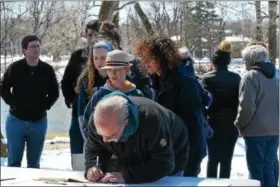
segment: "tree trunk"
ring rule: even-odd
[[[61,50],[57,50],[59,49],[55,50],[52,54],[53,54],[53,62],[57,62],[61,60]]]
[[[257,41],[261,41],[263,40],[262,31],[262,24],[261,9],[261,3],[260,1],[256,1],[255,3],[256,15],[257,22],[256,29],[256,39]]]
[[[180,37],[183,37],[183,44],[188,47],[189,47],[188,38],[188,15],[190,11],[189,10],[188,1],[183,1],[182,3],[182,7],[184,7],[180,10],[183,11],[183,18],[182,22],[183,22],[182,24],[183,36]]]
[[[116,26],[116,28],[119,28],[119,11],[116,11],[113,16],[113,22]]]
[[[101,22],[104,21],[113,21],[113,15],[114,11],[118,8],[119,4],[119,1],[102,1],[102,2],[99,13],[99,19]]]
[[[277,10],[277,1],[270,1],[268,2],[269,6],[269,19],[268,36],[268,41],[269,53],[271,61],[274,65],[275,65],[277,50],[277,39],[276,28]]]
[[[139,3],[138,2],[134,4],[134,7],[142,22],[145,28],[147,33],[149,36],[153,36],[154,34],[154,32],[148,18],[144,12],[143,11]]]

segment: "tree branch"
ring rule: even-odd
[[[260,12],[265,15],[262,17],[269,17],[269,16],[266,12],[262,11]]]
[[[138,2],[134,4],[134,7],[143,24],[145,28],[147,33],[151,36],[155,35],[154,34],[154,32],[148,18],[144,12],[143,11],[139,3]]]
[[[128,2],[124,4],[118,8],[115,9],[115,11],[118,11],[129,5],[136,3],[138,1],[132,1]]]
[[[4,36],[1,36],[1,40],[0,43],[2,46],[2,44],[7,36],[7,35],[12,27],[15,26],[16,22],[16,21],[22,17],[20,16],[22,16],[30,10],[31,10],[31,8],[27,8],[25,11],[18,15],[17,16],[17,20],[16,20],[11,21],[13,22],[9,25],[10,26],[4,29],[5,31]]]

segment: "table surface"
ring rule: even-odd
[[[260,186],[259,182],[255,180],[235,179],[214,179],[204,178],[182,177],[173,177],[169,176],[161,179],[152,183],[138,185],[136,184],[110,184],[92,183],[88,181],[84,178],[84,173],[75,171],[66,171],[46,169],[35,169],[25,168],[5,167],[1,166],[1,180],[8,178],[16,178],[12,180],[1,181],[1,186],[59,186],[59,185],[63,186],[67,185],[72,186],[129,186],[188,186]],[[78,180],[83,182],[72,182],[56,183],[48,184],[44,181],[35,181],[40,178],[53,178],[55,179],[60,178],[69,179],[69,178]]]

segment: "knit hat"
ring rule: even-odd
[[[231,59],[231,43],[229,41],[223,40],[219,45],[217,50],[215,52],[212,59],[212,63],[215,65],[228,65],[230,63]]]

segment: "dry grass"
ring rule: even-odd
[[[69,133],[68,132],[64,132],[62,133],[47,133],[46,138],[48,140],[52,139],[56,137],[69,137]]]
[[[45,143],[44,148],[46,150],[50,150],[63,149],[70,148],[70,144],[68,143]],[[46,140],[50,140],[56,137],[69,137],[69,133],[68,132],[64,132],[62,133],[47,133],[46,138]]]

